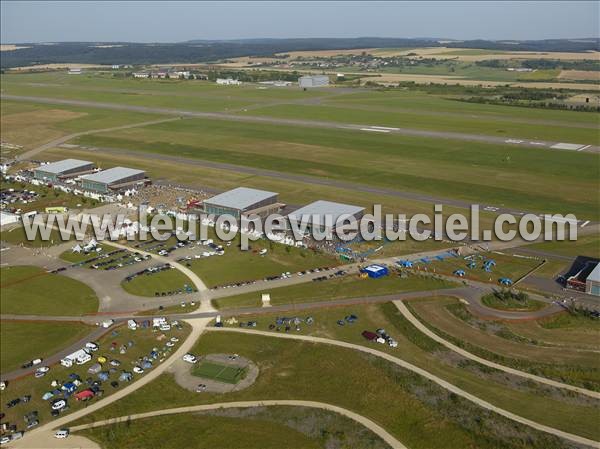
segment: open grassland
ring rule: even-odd
[[[153,273],[137,276],[130,281],[124,280],[121,284],[124,290],[133,295],[152,297],[159,296],[161,293],[176,292],[180,290],[184,290],[186,286],[192,288],[193,284],[186,275],[175,269],[161,271],[157,273]]]
[[[534,244],[526,247],[528,248],[564,256],[574,256],[572,257],[583,256],[600,259],[600,235],[596,234],[590,234],[588,235],[578,236],[577,241],[557,241]]]
[[[155,448],[187,447],[191,446],[197,449],[221,447],[239,447],[243,445],[244,449],[259,449],[280,448],[285,441],[285,447],[304,449],[318,448],[355,447],[365,449],[388,449],[388,445],[375,434],[350,419],[332,412],[305,407],[271,406],[268,407],[234,408],[152,418],[83,431],[84,435],[98,442],[108,449],[112,448],[127,449],[140,448],[150,439],[160,445]],[[167,440],[161,437],[166,434],[173,435]],[[191,428],[195,429],[193,433],[187,432]],[[239,432],[244,428],[243,437]]]
[[[293,324],[287,331],[285,325],[276,326],[276,318],[281,314],[244,315],[237,317],[240,321],[256,321],[258,329],[276,332],[289,332],[342,340],[368,346],[374,346],[378,349],[400,357],[445,379],[456,385],[468,385],[484,397],[495,398],[491,391],[482,390],[478,382],[497,382],[499,387],[517,390],[521,393],[534,394],[570,401],[571,396],[568,392],[545,388],[534,382],[526,382],[522,378],[506,375],[455,354],[434,341],[422,333],[406,320],[392,303],[365,304],[324,309],[303,310],[301,317],[312,316],[315,324],[309,325],[301,322],[297,330]],[[439,329],[423,319],[424,324],[447,340],[483,358],[524,371],[570,384],[582,386],[589,389],[598,390],[600,383],[600,370],[595,353],[591,353],[561,357],[561,349],[555,348],[554,359],[548,355],[543,359],[529,358],[522,350],[513,355],[491,350],[470,341],[458,338]],[[398,348],[393,348],[367,341],[360,333],[364,330],[374,331],[381,327],[398,342]],[[346,322],[343,326],[338,322],[351,314],[359,317],[355,324]],[[533,344],[511,335],[514,341],[528,345]],[[410,300],[407,304],[410,309],[419,300]],[[575,403],[588,404],[589,400],[580,398]],[[502,334],[505,339],[510,333],[505,330]],[[490,321],[489,327],[497,327]],[[421,317],[413,311],[414,316]]]
[[[219,308],[253,307],[261,305],[261,293],[269,293],[272,305],[302,303],[324,301],[331,301],[339,299],[369,297],[373,296],[392,295],[397,293],[424,290],[434,290],[454,287],[456,285],[444,280],[436,279],[430,276],[411,275],[405,279],[393,273],[388,276],[376,279],[366,278],[364,279],[354,275],[350,275],[318,282],[303,283],[286,287],[270,288],[265,283],[265,288],[259,292],[247,293],[213,300],[213,304]]]
[[[93,290],[83,283],[61,275],[48,273],[40,268],[28,266],[12,266],[0,268],[0,286],[2,293],[0,302],[2,314],[64,315],[79,315],[96,312],[98,308],[98,299]]]
[[[247,449],[279,449],[284,440],[286,448],[295,449],[317,449],[323,447],[301,433],[281,424],[255,419],[234,418],[182,414],[170,416],[150,418],[83,431],[83,435],[99,443],[106,449],[145,449],[151,440],[153,449],[170,449],[174,447],[187,447],[197,449],[212,449],[218,447],[243,447]]]
[[[597,353],[581,351],[571,345],[574,339],[570,337],[569,341],[562,341],[562,336],[567,336],[569,332],[553,332],[548,330],[544,333],[539,321],[508,322],[503,323],[477,319],[466,310],[464,306],[454,298],[442,297],[433,297],[420,300],[410,301],[410,305],[416,316],[429,325],[459,340],[505,357],[531,361],[537,363],[547,364],[581,366],[596,369],[600,368]],[[572,327],[578,343],[599,349],[600,323],[588,319],[590,327],[586,331]],[[547,338],[541,338],[545,334]]]
[[[35,238],[33,240],[29,240],[23,226],[22,225],[18,225],[0,231],[0,240],[9,244],[16,245],[23,245],[28,247],[43,248],[63,243],[59,230],[53,228],[50,232],[48,240],[44,240],[39,232],[35,234]]]
[[[598,175],[598,155],[591,153],[577,153],[539,149],[525,149],[514,146],[468,143],[453,140],[411,137],[354,131],[323,129],[190,119],[99,135],[83,136],[74,142],[87,146],[116,148],[162,155],[204,160],[272,170],[285,173],[323,177],[341,181],[423,193],[489,204],[504,204],[528,210],[558,213],[574,213],[581,218],[594,218],[597,214],[593,196],[581,195],[581,191],[593,191]],[[561,190],[550,188],[557,179],[561,180]]]
[[[56,160],[71,157],[86,158],[100,165],[113,165],[132,166],[145,170],[152,179],[179,185],[189,186],[202,189],[207,186],[220,190],[226,190],[242,186],[251,187],[278,192],[280,200],[288,204],[302,205],[320,199],[365,206],[369,211],[374,204],[381,204],[385,213],[397,213],[401,211],[408,214],[421,213],[431,213],[431,204],[426,202],[395,197],[391,195],[367,193],[348,188],[334,187],[324,188],[309,182],[290,182],[272,177],[245,174],[223,169],[208,168],[195,165],[191,159],[176,161],[161,160],[151,153],[145,157],[138,157],[135,152],[126,155],[119,152],[105,152],[101,155],[96,151],[92,152],[73,149],[53,149],[46,153],[47,157]],[[480,221],[482,225],[492,225],[492,214],[482,212]],[[403,253],[412,252],[410,242],[402,242],[395,246]],[[464,212],[463,208],[445,206],[443,212],[452,213]],[[429,248],[429,242],[422,246]]]
[[[287,272],[293,272],[327,266],[334,266],[340,263],[336,258],[323,253],[307,249],[294,248],[262,240],[251,243],[251,249],[243,252],[238,246],[239,238],[236,238],[231,246],[225,248],[225,255],[192,260],[184,263],[204,280],[203,281],[210,287],[244,281],[261,280],[268,276],[277,276]],[[259,251],[267,248],[267,254],[260,256]],[[203,251],[200,247],[196,252],[200,253]]]
[[[586,317],[573,315],[564,311],[564,313],[532,322],[514,322],[506,323],[507,327],[515,334],[522,337],[541,344],[550,344],[550,345],[571,347],[597,351],[599,342],[600,324],[597,320]]]
[[[431,262],[415,261],[413,270],[446,275],[452,275],[458,270],[463,270],[465,273],[462,278],[497,284],[499,279],[504,278],[508,278],[515,282],[530,271],[541,265],[542,260],[535,258],[530,258],[518,257],[511,255],[492,251],[479,253],[472,256],[468,259],[461,257],[452,257],[446,258],[441,261],[435,259]],[[491,267],[489,272],[485,270],[484,263],[492,259],[496,264]],[[475,268],[469,268],[469,264],[475,262]]]
[[[525,431],[529,440],[527,447],[560,447],[557,442],[529,429],[521,429],[446,392],[419,377],[396,367],[380,359],[350,350],[326,345],[275,339],[259,336],[216,333],[209,333],[202,337],[192,351],[197,354],[222,353],[236,353],[253,361],[260,368],[260,375],[251,387],[225,395],[213,394],[192,395],[177,385],[171,375],[164,375],[123,399],[83,419],[86,423],[110,417],[161,409],[168,403],[170,407],[227,401],[263,399],[267,398],[316,400],[341,406],[373,419],[410,448],[452,448],[523,447],[522,442],[517,443]],[[498,404],[514,409],[517,404],[519,414],[538,418],[545,423],[587,435],[595,435],[593,417],[579,415],[573,420],[573,413],[595,413],[588,407],[581,407],[492,385],[481,379],[475,380],[487,391],[494,389]],[[475,377],[463,372],[459,383],[467,388],[469,383],[465,378]],[[521,435],[514,438],[513,430]]]
[[[0,372],[5,373],[18,368],[24,363],[35,358],[45,358],[77,341],[93,330],[91,327],[80,323],[64,322],[26,322],[0,321],[0,346],[2,356],[0,360]]]
[[[71,133],[86,131],[94,129],[103,129],[133,123],[155,120],[161,117],[154,114],[145,114],[133,112],[83,108],[71,106],[47,105],[17,102],[2,100],[0,107],[0,121],[2,128],[2,141],[15,145],[21,145],[26,150],[34,148],[40,145]],[[2,152],[2,156],[12,156],[21,151]]]
[[[47,392],[55,389],[49,384],[55,379],[62,384],[69,382],[69,374],[77,374],[83,383],[76,392],[81,391],[87,388],[86,379],[91,378],[97,381],[97,377],[89,374],[88,369],[101,355],[108,360],[116,359],[121,362],[119,368],[114,368],[107,362],[102,364],[103,370],[107,372],[113,368],[108,381],[102,382],[101,386],[104,398],[128,384],[127,382],[119,382],[115,388],[109,384],[113,381],[117,381],[122,371],[131,372],[132,368],[139,363],[138,358],[148,355],[156,347],[160,353],[160,358],[168,358],[177,347],[169,348],[164,345],[167,340],[159,337],[162,333],[154,332],[151,328],[130,330],[125,326],[120,326],[98,339],[99,351],[93,354],[93,360],[83,365],[77,365],[67,368],[59,364],[51,366],[47,375],[41,378],[36,378],[31,375],[12,381],[6,389],[0,393],[0,398],[2,405],[13,399],[27,395],[31,395],[31,401],[26,404],[21,404],[9,409],[2,407],[7,416],[2,420],[17,424],[22,429],[23,414],[34,410],[38,410],[40,424],[45,424],[54,419],[51,415],[50,401],[43,401],[42,396]],[[85,408],[88,402],[84,401],[78,401],[72,397],[67,400],[69,409],[62,411],[62,415]],[[181,341],[190,333],[190,327],[185,323],[181,330],[173,327],[167,336],[177,336]],[[145,374],[133,374],[134,381]],[[122,355],[119,349],[124,346],[128,349]],[[55,395],[52,399],[63,398],[61,394]],[[154,360],[154,367],[161,362]],[[110,349],[113,343],[117,344],[114,349]],[[59,328],[63,323],[55,323]],[[91,399],[93,403],[99,399]]]

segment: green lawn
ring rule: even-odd
[[[205,334],[192,350],[195,354],[224,353],[237,353],[253,361],[260,368],[260,375],[251,387],[226,395],[229,401],[271,398],[316,400],[341,406],[373,419],[410,448],[512,448],[522,447],[522,438],[528,438],[528,447],[553,448],[563,447],[556,440],[490,414],[422,379],[382,360],[344,348],[258,336],[218,333]],[[502,387],[459,369],[446,367],[445,371],[453,372],[453,381],[470,390],[475,384],[496,404],[547,424],[593,437],[597,436],[593,410],[537,395],[529,394]],[[171,375],[165,374],[123,399],[83,419],[86,423],[104,418],[161,409],[167,400],[170,407],[223,401],[223,395],[211,394],[193,395],[176,384]],[[427,369],[437,371],[435,358],[430,358]],[[358,339],[364,322],[355,328]],[[510,426],[510,434],[502,433],[503,426]]]
[[[4,373],[18,368],[25,362],[37,358],[46,358],[72,343],[77,341],[93,330],[91,327],[82,324],[69,322],[28,322],[0,321],[0,343],[2,356],[0,360],[0,372]]]
[[[447,275],[453,275],[456,270],[465,270],[464,278],[497,284],[500,278],[508,278],[515,282],[520,278],[531,270],[541,265],[542,260],[535,258],[529,258],[517,257],[507,254],[493,251],[478,253],[472,258],[467,260],[462,257],[453,257],[447,258],[441,261],[435,260],[429,263],[419,262],[415,263],[414,270]],[[491,259],[497,263],[492,267],[490,272],[484,270],[484,262]],[[476,266],[473,268],[468,268],[471,261],[475,262]],[[462,279],[457,276],[457,280]]]
[[[103,250],[99,253],[94,251],[86,253],[82,251],[78,253],[71,250],[67,250],[60,254],[59,258],[69,263],[76,264],[85,261],[106,253],[116,250],[117,248],[106,243],[102,243],[97,245],[96,249],[100,248]]]
[[[0,268],[0,286],[2,293],[0,300],[1,314],[64,315],[79,315],[96,312],[98,308],[98,299],[93,290],[83,283],[59,274],[50,274],[40,268],[29,266],[12,266]]]
[[[151,297],[155,297],[157,292],[160,293],[174,292],[180,290],[184,290],[185,286],[195,288],[189,278],[178,270],[174,269],[170,269],[161,271],[157,273],[151,273],[138,276],[130,281],[124,280],[121,285],[125,291],[134,295]]]
[[[202,361],[197,365],[193,367],[192,374],[199,377],[210,379],[231,384],[236,384],[244,377],[246,370],[243,368],[238,368],[219,364],[206,361]]]
[[[23,245],[28,247],[43,248],[64,243],[58,230],[53,228],[50,232],[50,236],[49,240],[42,240],[40,233],[36,233],[36,237],[32,240],[28,240],[23,226],[17,226],[1,231],[0,232],[0,240],[9,244],[16,245]]]
[[[229,247],[225,246],[225,254],[221,256],[215,256],[184,262],[210,287],[243,281],[261,280],[268,276],[278,276],[285,272],[295,273],[299,271],[321,267],[330,267],[340,264],[339,260],[332,256],[306,249],[293,248],[288,246],[270,242],[266,240],[251,242],[251,249],[243,252],[238,246],[239,238],[236,238]],[[263,256],[259,255],[259,251],[266,248],[268,253]],[[201,246],[198,250],[199,254],[204,250]]]
[[[318,282],[312,281],[286,287],[270,288],[267,283],[264,289],[260,291],[215,299],[212,303],[218,308],[228,308],[261,306],[261,293],[269,293],[272,305],[301,303],[386,295],[412,291],[441,289],[455,287],[453,283],[428,276],[410,275],[406,278],[402,278],[393,273],[388,276],[376,279],[367,278],[363,280],[357,276],[346,276]]]

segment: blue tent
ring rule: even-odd
[[[458,269],[460,270],[455,270],[453,274],[460,277],[464,277],[465,276],[465,272],[466,271]]]
[[[511,279],[507,278],[501,278],[497,281],[501,284],[504,285],[509,286],[513,284],[513,281]]]
[[[400,260],[402,261],[398,261],[397,264],[405,268],[409,268],[413,267],[413,262],[408,260]]]
[[[373,264],[366,267],[360,270],[362,274],[363,273],[367,273],[370,278],[377,278],[388,275],[389,271],[387,267],[380,265]]]

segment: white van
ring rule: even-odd
[[[85,353],[76,358],[76,364],[78,365],[82,365],[88,362],[92,359],[91,355],[87,353]]]
[[[127,321],[128,328],[131,330],[136,330],[138,325],[137,326],[137,322],[134,320],[131,319]]]

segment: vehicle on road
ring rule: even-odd
[[[61,429],[57,431],[56,432],[54,436],[54,437],[58,439],[63,439],[68,437],[70,433],[68,429]]]

